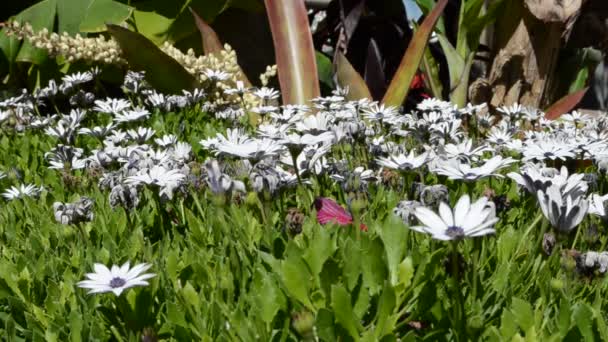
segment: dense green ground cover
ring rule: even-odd
[[[380,168],[376,159],[399,152],[372,151],[372,138],[384,137],[407,150],[424,151],[417,138],[390,133],[396,125],[381,122],[339,99],[321,101],[338,103],[341,109],[326,109],[315,117],[335,115],[346,108],[355,113],[356,121],[377,131],[373,135],[331,140],[326,162],[344,165],[343,169],[323,166],[323,172],[302,172],[300,184],[293,174],[263,173],[263,161],[242,172],[241,159],[202,146],[199,142],[238,126],[253,136],[255,130],[246,117],[230,121],[213,114],[202,97],[181,109],[166,110],[145,101],[147,95],[126,93],[133,106],[146,104],[152,114],[143,122],[120,122],[123,130],[145,125],[155,130],[155,139],[170,133],[193,147],[187,161],[174,167],[187,175],[170,199],[160,195],[158,186],[137,183],[139,205],[131,210],[110,203],[110,190],[100,188],[100,181],[114,169],[125,170],[134,162],[132,177],[147,171],[129,157],[101,167],[90,161],[103,139],[72,133],[72,140],[29,123],[19,129],[18,106],[3,101],[5,115],[0,138],[0,164],[6,176],[0,180],[2,190],[25,183],[44,187],[39,196],[22,196],[4,201],[0,207],[0,336],[8,340],[66,341],[91,340],[242,340],[246,341],[337,340],[541,340],[608,340],[606,322],[606,280],[598,269],[583,267],[580,254],[588,250],[604,250],[607,239],[602,218],[589,216],[571,233],[555,234],[557,242],[549,256],[543,249],[543,234],[552,230],[537,204],[537,196],[519,189],[514,179],[494,176],[512,171],[523,172],[519,160],[470,183],[447,177],[422,166],[417,170]],[[450,204],[469,193],[474,200],[485,195],[492,197],[496,214],[495,234],[449,241],[434,240],[428,235],[411,230],[393,211],[403,199],[422,200],[412,186],[414,180],[446,185]],[[91,294],[76,285],[93,269],[93,264],[120,265],[126,262],[151,263],[149,285],[126,290],[119,297],[111,293]],[[86,195],[94,201],[92,221],[63,225],[55,219],[54,202],[70,203]],[[314,202],[320,196],[332,198],[351,209],[354,224],[318,224]],[[85,150],[84,156],[91,158],[85,168],[73,170],[76,161],[69,158],[62,169],[49,169],[49,154],[63,140]],[[217,191],[204,162],[219,157],[225,177],[242,180],[247,191]],[[455,130],[477,137],[475,146],[493,146],[472,159],[478,164],[494,153],[520,158],[513,150],[502,151],[486,140],[490,132],[477,132],[458,125]],[[81,128],[107,124],[111,115],[90,104],[81,108],[88,114],[74,126]],[[35,117],[56,112],[49,96],[29,112]],[[575,158],[565,158],[572,171],[595,173],[596,166],[575,166]],[[449,136],[442,142],[428,142],[428,151],[462,139]],[[602,172],[590,189],[601,189],[607,183]],[[446,106],[421,112],[436,112],[453,113]],[[51,120],[50,127],[62,126],[54,121],[74,122],[64,117]],[[149,143],[155,150],[165,150],[151,139]],[[131,138],[125,138],[118,145],[134,144]],[[371,169],[364,178],[358,166]],[[145,155],[156,163],[164,158]],[[263,121],[274,124],[267,113]],[[303,115],[294,126],[307,121]],[[368,230],[357,229],[362,222]]]

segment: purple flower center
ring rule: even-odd
[[[414,167],[415,166],[411,163],[407,162],[400,164],[401,169],[406,170],[412,170]]]
[[[126,284],[126,280],[122,278],[118,277],[113,277],[115,278],[111,279],[110,284],[109,284],[111,288],[118,288],[123,286]]]
[[[450,237],[454,239],[458,239],[464,237],[464,231],[461,227],[453,226],[449,226],[447,229],[445,234]]]
[[[463,177],[464,179],[469,180],[474,180],[478,178],[478,175],[474,173],[470,172],[463,175]]]

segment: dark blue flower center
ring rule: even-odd
[[[454,239],[458,239],[464,237],[464,231],[461,227],[453,226],[449,226],[447,229],[445,234],[450,237]]]
[[[122,278],[118,277],[113,277],[115,278],[111,279],[110,284],[109,284],[111,288],[118,288],[123,286],[126,284],[126,280]]]

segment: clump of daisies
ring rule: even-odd
[[[94,217],[93,207],[94,201],[87,197],[82,197],[74,203],[70,203],[54,202],[53,207],[55,220],[59,223],[66,225],[75,224],[92,221]]]

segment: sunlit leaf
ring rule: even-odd
[[[265,0],[266,8],[274,42],[275,54],[279,80],[284,104],[306,104],[313,98],[320,96],[320,92],[315,53],[306,9],[303,0],[286,1],[282,0]]]
[[[588,89],[588,87],[583,89],[567,95],[562,98],[549,107],[545,112],[545,117],[550,120],[553,120],[558,118],[563,114],[567,113],[576,107],[577,104],[582,100]]]
[[[409,91],[409,87],[418,69],[428,42],[430,36],[436,23],[448,1],[446,0],[440,0],[426,18],[414,34],[396,72],[394,77],[390,83],[382,102],[388,105],[397,106],[401,106]]]
[[[142,35],[116,25],[108,25],[108,31],[118,42],[122,50],[124,58],[127,60],[131,68],[138,71],[143,70],[147,81],[156,89],[164,93],[171,93],[176,94],[185,89],[190,90],[199,86],[198,82],[194,76],[187,71],[175,60],[163,52],[149,40]]]
[[[356,100],[364,98],[372,99],[370,91],[364,80],[361,76],[350,63],[346,57],[340,52],[336,52],[336,75],[338,82],[341,87],[349,87],[349,92],[347,98],[350,100]]]

